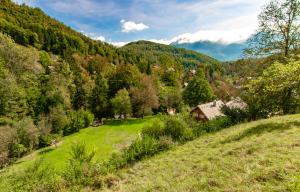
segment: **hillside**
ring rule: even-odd
[[[45,51],[60,55],[64,55],[73,52],[79,52],[85,54],[93,54],[97,53],[103,56],[115,54],[116,50],[113,46],[97,41],[92,40],[82,34],[77,32],[69,27],[45,14],[40,8],[32,8],[25,5],[18,5],[9,0],[1,0],[0,9],[0,31],[11,36],[16,43],[23,45],[29,45]]]
[[[129,52],[133,54],[132,60],[136,59],[133,57],[139,57],[149,61],[151,64],[168,63],[175,63],[181,65],[183,65],[185,69],[194,68],[205,65],[211,66],[216,68],[219,67],[219,61],[213,58],[203,54],[193,51],[172,46],[155,43],[147,41],[139,41],[133,42],[128,44],[120,49],[125,52]]]
[[[118,172],[113,178],[114,183],[113,187],[104,191],[244,191],[289,191],[296,176],[300,174],[300,115],[277,117],[270,119],[238,125],[214,134],[206,135],[197,140],[188,143],[183,146],[178,147],[149,159],[136,164],[132,167]]]

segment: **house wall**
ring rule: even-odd
[[[191,113],[194,118],[198,121],[200,121],[204,122],[208,121],[208,120],[202,111],[198,108],[196,109],[191,112]]]

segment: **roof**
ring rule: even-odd
[[[226,105],[228,107],[231,109],[237,108],[238,109],[244,109],[248,106],[240,97],[236,97],[236,98],[231,99],[231,101],[227,102]]]
[[[219,100],[217,101],[216,101],[200,105],[199,104],[196,108],[197,110],[197,108],[201,110],[208,120],[212,120],[213,119],[220,116],[224,116],[224,115],[221,110],[222,106],[226,105],[220,100]]]

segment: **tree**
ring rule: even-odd
[[[118,115],[122,114],[126,116],[127,114],[131,114],[132,109],[131,104],[130,97],[128,91],[125,89],[121,89],[123,90],[119,90],[117,94],[111,101],[113,108],[114,114],[118,114]]]
[[[141,115],[143,118],[146,113],[151,113],[153,108],[157,108],[159,105],[157,94],[157,91],[154,85],[153,86],[153,81],[150,77],[146,76],[142,78],[141,84],[137,87],[133,87],[130,89],[131,97],[132,104],[135,115]]]
[[[108,94],[109,87],[108,86],[107,81],[102,75],[98,75],[95,82],[95,87],[92,92],[91,100],[90,104],[92,113],[94,114],[96,118],[102,118],[106,116],[107,116],[107,109],[109,105]]]
[[[266,110],[270,113],[271,112],[276,112],[281,111],[285,114],[298,112],[296,111],[299,110],[300,102],[300,61],[292,61],[287,64],[276,63],[264,70],[263,74],[256,79],[252,81],[246,86],[248,90],[248,94],[256,103],[260,108]]]
[[[290,52],[299,46],[300,40],[299,25],[298,21],[300,17],[300,0],[273,0],[264,7],[262,11],[258,17],[259,21],[259,28],[257,32],[249,41],[249,47],[245,50],[246,54],[259,55],[267,55],[276,53],[280,53],[287,57],[289,56]]]
[[[205,76],[203,70],[199,69],[196,74],[188,84],[188,85],[183,92],[183,98],[186,104],[187,104],[190,106],[195,106],[199,104],[211,101],[214,99],[214,95],[211,87],[209,83],[205,78]]]
[[[160,109],[164,111],[167,111],[168,108],[174,108],[177,110],[175,111],[180,111],[183,105],[182,96],[180,87],[165,87],[164,89],[160,91]]]

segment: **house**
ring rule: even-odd
[[[224,116],[224,115],[221,110],[221,109],[225,104],[220,100],[216,101],[215,101],[208,103],[199,105],[192,110],[191,112],[192,116],[196,118],[199,121],[207,121],[212,120],[218,117]]]
[[[227,104],[225,105],[231,109],[239,109],[243,110],[247,108],[248,104],[247,106],[247,102],[246,104],[240,97],[235,97],[237,98],[232,98],[229,102],[225,103]]]

